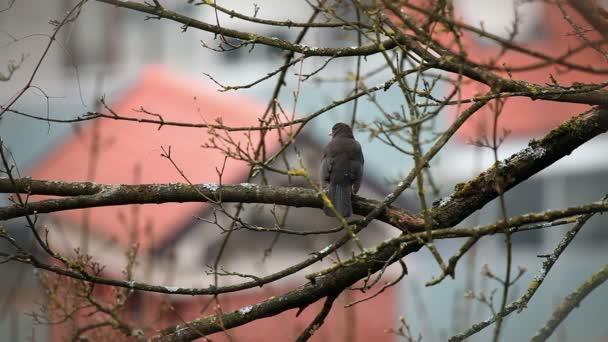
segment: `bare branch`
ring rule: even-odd
[[[604,283],[608,278],[608,265],[605,265],[571,293],[566,298],[554,312],[545,324],[530,341],[533,342],[537,342],[546,341],[563,320],[571,313],[571,311],[579,306],[580,302],[596,288]]]

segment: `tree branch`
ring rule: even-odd
[[[498,196],[497,184],[502,191],[507,191],[565,156],[569,155],[575,149],[594,137],[608,130],[608,107],[598,107],[572,118],[547,134],[539,140],[532,140],[527,148],[500,162],[497,167],[491,167],[472,180],[467,182],[456,185],[455,190],[451,195],[437,202],[433,211],[433,218],[437,226],[449,227],[455,225],[469,215],[469,210],[477,210]],[[508,177],[501,177],[497,181],[497,175],[508,175]]]
[[[374,54],[384,50],[391,50],[397,45],[390,39],[357,47],[332,48],[324,47],[309,47],[304,45],[296,44],[274,37],[269,37],[253,33],[245,32],[209,24],[164,8],[159,8],[131,1],[121,0],[96,0],[96,1],[113,5],[119,7],[153,15],[159,18],[163,18],[180,23],[187,27],[190,27],[225,36],[242,40],[253,44],[257,43],[277,48],[282,50],[296,52],[300,53],[306,56],[331,56],[336,57],[359,56],[366,56]]]
[[[321,310],[306,329],[303,331],[297,339],[296,342],[304,342],[308,340],[323,324],[331,309],[334,302],[338,295],[334,294],[327,297],[325,302]]]
[[[537,342],[546,341],[555,329],[570,313],[574,308],[578,307],[581,301],[596,288],[606,281],[608,278],[608,265],[606,265],[588,279],[580,286],[567,296],[563,303],[554,311],[551,317],[530,341],[533,342]]]
[[[608,13],[605,9],[601,7],[599,1],[587,0],[568,0],[568,4],[581,14],[589,24],[591,24],[604,38],[608,38],[608,19],[606,16]]]
[[[402,28],[398,27],[394,20],[384,17],[383,22],[392,30],[390,36],[394,39],[394,43],[404,51],[413,52],[433,67],[442,70],[465,76],[486,85],[496,92],[531,92],[530,98],[562,102],[581,103],[593,105],[608,105],[608,91],[600,90],[606,86],[605,82],[599,85],[585,85],[571,91],[555,93],[556,88],[532,83],[526,81],[504,78],[485,68],[478,67],[464,56],[453,52],[429,38],[428,46],[424,46],[417,41],[415,36],[407,35],[402,32]],[[400,19],[409,28],[414,30],[417,35],[423,37],[427,34],[410,19],[402,13],[399,7],[385,1],[387,8]]]
[[[42,200],[28,203],[24,206],[17,204],[0,208],[0,221],[27,215],[49,213],[66,210],[133,204],[156,204],[178,202],[198,202],[202,203],[221,198],[222,202],[277,204],[298,207],[322,208],[323,204],[321,197],[315,190],[293,187],[266,186],[247,183],[228,185],[211,183],[195,184],[194,187],[185,183],[145,184],[136,185],[120,184],[103,184],[88,182],[64,182],[39,180],[24,178],[15,180],[18,187],[17,191],[8,178],[0,178],[0,193],[15,193],[15,191],[32,195],[71,196],[62,198]],[[423,223],[406,210],[389,206],[378,219],[392,225],[407,226],[414,230]],[[365,215],[381,204],[378,201],[355,196],[353,203],[353,211],[359,215]]]
[[[222,202],[255,203],[271,203],[296,207],[322,208],[322,199],[313,189],[289,188],[248,184],[234,185],[200,184],[194,188],[187,184],[176,183],[164,184],[122,185],[105,185],[93,183],[78,183],[56,182],[27,179],[17,179],[17,191],[8,179],[0,179],[0,192],[11,193],[16,191],[38,195],[69,196],[73,197],[43,200],[29,203],[23,206],[17,204],[0,208],[0,221],[36,213],[48,213],[65,210],[117,205],[180,202],[207,202],[209,198],[222,198]],[[457,185],[453,194],[436,203],[432,211],[433,223],[434,228],[450,227],[456,224],[497,196],[496,183],[496,174],[506,174],[510,176],[500,180],[501,188],[506,191],[552,164],[592,138],[608,130],[608,108],[597,107],[567,121],[539,140],[530,142],[528,147],[500,163],[495,171],[493,166],[469,182]],[[396,227],[410,231],[420,231],[424,228],[422,220],[403,209],[389,207],[376,218]],[[379,206],[381,202],[354,196],[353,209],[356,214],[365,216]]]
[[[153,338],[154,341],[190,341],[200,337],[201,333],[207,335],[242,325],[261,318],[273,316],[288,310],[297,308],[301,309],[324,297],[332,295],[350,286],[359,280],[382,269],[385,261],[391,258],[399,260],[409,254],[418,251],[423,245],[416,243],[404,245],[386,245],[374,253],[358,259],[355,263],[339,268],[331,274],[318,278],[313,282],[309,283],[280,296],[272,297],[252,306],[245,307],[222,315],[220,327],[217,315],[212,315],[170,328]],[[396,251],[399,252],[397,258],[393,257]]]
[[[106,185],[91,183],[73,183],[51,182],[27,179],[17,180],[17,188],[2,178],[0,182],[0,190],[6,192],[15,191],[50,195],[74,195],[75,197],[59,198],[0,208],[0,218],[5,219],[29,214],[98,206],[141,203],[188,202],[205,202],[201,195],[212,199],[221,197],[224,202],[274,203],[295,206],[322,207],[321,199],[313,190],[297,188],[286,188],[248,184],[234,185],[199,184],[196,189],[186,184]],[[608,109],[595,108],[567,121],[538,141],[532,141],[529,147],[500,163],[498,173],[491,168],[467,184],[458,186],[455,193],[431,209],[435,228],[452,226],[497,196],[495,175],[504,170],[513,176],[503,180],[502,189],[507,190],[548,166],[560,158],[571,153],[575,148],[608,129]],[[380,245],[372,251],[363,253],[349,262],[331,270],[313,282],[279,297],[271,298],[252,307],[224,314],[222,318],[222,326],[218,326],[216,315],[191,322],[184,326],[177,326],[158,336],[159,340],[189,340],[200,336],[200,332],[207,334],[248,323],[253,320],[274,315],[289,309],[308,305],[340,289],[344,289],[383,266],[377,260],[387,260],[392,257],[392,262],[422,247],[416,244],[403,245],[399,239],[392,239]],[[388,223],[413,231],[423,231],[420,219],[398,208],[390,208],[382,213]],[[354,211],[359,214],[374,209],[378,202],[356,197],[354,203]],[[86,277],[82,280],[94,281]]]

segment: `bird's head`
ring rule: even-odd
[[[353,137],[353,135],[351,127],[344,123],[341,122],[337,123],[333,126],[331,131],[328,135],[332,136],[333,138],[338,137]]]

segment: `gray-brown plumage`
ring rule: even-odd
[[[327,195],[332,202],[337,212],[344,217],[348,217],[352,215],[352,205],[351,196],[359,190],[361,183],[363,172],[364,159],[360,145],[354,138],[350,126],[344,123],[336,123],[333,127],[331,133],[332,139],[323,150],[320,171],[321,183],[322,187],[328,186],[328,191]],[[323,210],[326,215],[331,216],[335,216],[329,207],[324,206]]]

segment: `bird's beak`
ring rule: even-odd
[[[331,130],[328,134],[328,136],[332,136],[332,132],[333,133]]]

